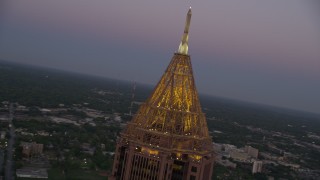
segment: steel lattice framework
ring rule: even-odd
[[[159,180],[164,180],[168,179],[177,180],[187,179],[194,180],[207,180],[211,179],[212,168],[214,158],[213,153],[212,140],[209,135],[205,116],[201,108],[195,84],[190,57],[188,54],[188,34],[191,17],[191,9],[189,9],[184,33],[177,53],[175,53],[168,67],[149,98],[140,107],[137,113],[121,133],[121,137],[118,140],[111,179],[128,180],[140,180],[144,179]]]
[[[136,115],[133,119],[127,126],[126,130],[122,134],[122,136],[148,146],[154,146],[168,150],[173,150],[181,152],[193,152],[200,154],[206,153],[212,149],[212,141],[208,131],[205,116],[202,112],[195,85],[190,58],[190,56],[176,53],[173,57],[168,67],[152,94],[144,104],[142,104]]]

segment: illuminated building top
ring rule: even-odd
[[[209,134],[205,116],[201,108],[195,84],[190,56],[188,54],[188,35],[191,17],[191,7],[188,12],[184,31],[178,52],[174,54],[170,63],[151,95],[140,107],[138,111],[132,120],[122,132],[120,137],[117,141],[116,153],[114,159],[111,180],[126,180],[143,179],[162,180],[167,179],[178,180],[182,179],[205,180],[210,180],[211,178],[214,159],[212,140]]]
[[[179,47],[179,51],[175,53],[168,67],[151,95],[144,104],[141,105],[137,113],[133,119],[128,125],[126,130],[123,132],[123,136],[133,140],[149,147],[163,148],[169,150],[173,149],[180,152],[191,152],[206,153],[211,150],[211,138],[209,135],[205,116],[202,112],[194,80],[192,67],[190,57],[188,54],[188,35],[191,17],[191,7],[187,14],[187,18],[184,32],[181,43]]]

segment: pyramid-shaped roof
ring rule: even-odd
[[[205,116],[202,112],[195,84],[190,57],[188,54],[188,32],[191,16],[191,8],[187,15],[186,27],[179,48],[178,53],[175,53],[168,67],[149,98],[140,107],[137,113],[122,134],[126,142],[127,141],[132,141],[136,143],[170,151],[174,151],[187,153],[189,152],[203,154],[212,151],[211,137],[209,135]]]

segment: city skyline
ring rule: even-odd
[[[127,1],[118,2],[114,1],[66,1],[40,2],[32,0],[25,2],[12,2],[4,0],[1,5],[0,21],[3,25],[0,29],[0,59],[17,62],[36,65],[113,78],[140,82],[153,85],[157,83],[172,55],[172,49],[178,50],[178,42],[181,35],[181,28],[186,10],[191,4],[194,12],[193,25],[190,30],[190,51],[193,61],[195,79],[205,79],[197,82],[197,86],[200,93],[301,110],[320,113],[320,102],[318,93],[320,89],[319,79],[320,75],[320,54],[318,50],[320,46],[320,23],[315,20],[318,14],[316,7],[317,3],[296,1],[278,2],[274,0],[266,2],[257,2],[250,0],[239,2],[234,1],[228,2],[219,1],[213,2],[196,2],[176,1],[150,2],[143,0],[133,2]]]

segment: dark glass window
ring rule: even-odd
[[[193,172],[197,172],[197,167],[193,166],[192,165],[191,171]]]

